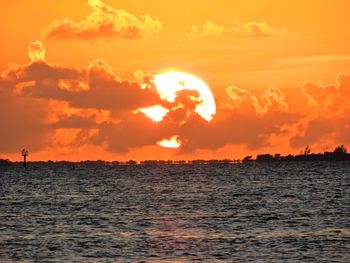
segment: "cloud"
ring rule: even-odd
[[[18,97],[14,94],[13,89],[15,86],[13,82],[0,78],[0,121],[1,125],[0,134],[0,148],[2,152],[19,152],[22,148],[27,147],[32,151],[35,151],[45,147],[46,141],[46,134],[49,129],[46,125],[46,117],[48,113],[46,101],[39,100],[26,97]]]
[[[267,146],[271,146],[271,137],[285,134],[286,126],[294,125],[300,118],[300,114],[290,112],[284,93],[280,89],[273,87],[269,87],[258,97],[253,94],[249,91],[235,86],[226,87],[226,92],[231,101],[229,106],[221,109],[209,125],[198,118],[194,116],[179,128],[178,135],[185,140],[180,151],[192,151],[198,149],[208,149],[213,150],[218,149],[227,145],[244,145],[249,149],[255,150]]]
[[[206,23],[201,26],[201,27],[196,25],[191,28],[190,36],[197,37],[218,36],[220,36],[224,34],[228,31],[223,26],[217,25],[209,21],[206,22]]]
[[[231,30],[233,34],[234,34],[241,37],[271,37],[281,35],[286,33],[286,30],[283,28],[275,28],[271,26],[264,21],[257,22],[255,21],[251,22],[243,23],[238,20],[236,20],[233,25]]]
[[[340,93],[348,98],[350,98],[350,74],[341,74],[343,75],[339,75],[337,79],[338,87],[338,89]]]
[[[326,115],[341,116],[350,110],[350,105],[349,107],[350,99],[350,75],[341,75],[337,77],[335,84],[322,86],[317,84],[313,82],[308,82],[302,86],[302,91],[305,96],[308,100],[309,105],[315,109],[315,113],[319,115]]]
[[[350,75],[340,75],[333,84],[324,86],[309,82],[294,91],[305,95],[306,100],[301,100],[297,110],[289,105],[287,95],[280,88],[268,87],[259,94],[236,86],[230,86],[226,89],[228,105],[218,103],[217,112],[212,121],[208,122],[194,113],[197,101],[190,98],[199,97],[197,92],[184,90],[178,93],[175,102],[167,102],[160,99],[159,95],[152,85],[152,75],[138,70],[135,74],[136,80],[123,80],[118,77],[107,62],[96,58],[83,68],[63,67],[51,64],[41,55],[45,50],[41,42],[32,42],[29,49],[30,63],[22,65],[12,64],[1,74],[0,81],[0,147],[2,152],[18,152],[21,148],[26,147],[33,152],[57,149],[63,147],[73,154],[77,148],[102,149],[109,153],[118,153],[122,154],[147,146],[156,146],[159,141],[176,136],[181,143],[181,148],[172,150],[179,156],[199,150],[215,151],[229,145],[246,148],[255,151],[267,147],[278,148],[281,141],[296,149],[309,145],[314,149],[321,149],[327,145],[350,143],[350,127],[348,120],[350,113]],[[154,105],[159,105],[155,110],[164,109],[170,111],[162,116],[162,121],[156,122],[149,119],[140,109],[153,109]]]
[[[181,138],[185,138],[185,142],[181,150],[186,152],[198,149],[208,149],[215,150],[228,145],[244,145],[249,149],[253,150],[268,146],[276,146],[270,143],[271,136],[284,134],[284,126],[294,124],[300,116],[298,114],[283,112],[273,112],[263,115],[254,115],[249,113],[245,113],[237,110],[231,110],[220,114],[221,116],[214,119],[210,125],[206,125],[199,119],[186,122],[186,123],[179,133]]]
[[[45,50],[42,42],[37,40],[38,41],[31,42],[28,46],[29,57],[31,61],[31,62],[40,61],[40,60],[45,61]]]
[[[258,99],[249,91],[230,86],[227,91],[233,102],[233,108],[221,110],[210,124],[195,113],[196,101],[190,98],[199,96],[196,92],[184,90],[178,93],[175,102],[171,103],[161,100],[158,93],[152,86],[152,75],[138,71],[134,74],[139,82],[122,80],[116,76],[107,62],[97,59],[89,63],[87,67],[82,69],[54,66],[43,60],[35,60],[27,65],[15,65],[6,70],[2,75],[2,79],[11,83],[9,91],[14,97],[13,101],[20,99],[42,102],[47,106],[44,111],[46,116],[41,116],[38,121],[38,125],[51,143],[73,147],[80,145],[104,145],[108,151],[123,153],[135,148],[154,145],[163,138],[170,138],[177,134],[184,145],[180,151],[189,152],[198,149],[216,149],[229,144],[243,144],[253,149],[269,144],[269,136],[283,132],[282,125],[293,122],[295,117],[288,112],[284,94],[279,89],[271,87],[266,89]],[[138,111],[145,108],[151,108],[158,104],[161,109],[172,109],[164,115],[161,122],[154,122]],[[142,87],[141,82],[147,82],[147,87]]]
[[[307,145],[311,145],[318,142],[322,139],[323,136],[327,136],[334,131],[333,127],[330,124],[329,119],[325,118],[317,118],[308,122],[306,130],[305,130],[303,135],[297,135],[292,137],[291,140],[291,145],[295,147],[304,147]]]
[[[273,109],[277,110],[281,110],[283,112],[287,112],[289,107],[285,100],[285,96],[283,92],[279,89],[274,87],[269,87],[262,93],[260,99],[247,90],[239,88],[235,86],[231,86],[225,89],[225,90],[228,95],[233,103],[231,106],[235,108],[241,108],[245,105],[249,107],[245,107],[247,108],[254,109],[257,114],[261,115],[265,114]]]
[[[15,84],[17,92],[21,95],[35,98],[59,100],[68,102],[70,106],[80,108],[94,108],[114,111],[129,110],[133,110],[139,107],[147,107],[159,102],[160,98],[154,90],[146,89],[142,89],[138,83],[124,80],[120,80],[116,77],[107,63],[98,59],[91,62],[87,69],[64,68],[51,65],[43,61],[35,61],[29,65],[14,67],[4,72],[3,77],[10,80]]]
[[[264,108],[265,112],[269,110],[270,110],[271,112],[272,108],[276,108],[281,111],[286,112],[290,109],[286,101],[286,97],[284,93],[279,89],[271,86],[267,88],[261,96],[261,100],[265,102]]]
[[[98,133],[98,129],[74,128],[57,128],[52,134],[50,138],[54,143],[55,147],[81,147],[85,145],[91,144],[91,143],[94,139]]]
[[[233,36],[242,38],[253,37],[259,38],[260,37],[271,37],[283,35],[287,33],[286,29],[282,28],[275,28],[271,26],[264,21],[258,21],[248,22],[244,23],[236,19],[231,27],[226,27],[219,25],[209,21],[205,22],[202,26],[193,26],[189,35],[191,37],[196,37],[229,36]]]
[[[350,75],[343,74],[337,77],[335,84],[322,86],[323,85],[318,85],[313,82],[308,82],[302,86],[302,92],[308,100],[309,107],[313,110],[311,114],[307,116],[306,128],[296,135],[291,140],[291,145],[296,147],[310,144],[320,144],[321,140],[329,144],[343,144],[350,143],[350,128],[348,120],[350,113]]]
[[[117,125],[105,124],[100,133],[100,142],[107,142],[109,151],[122,152],[126,152],[131,149],[143,146],[153,145],[163,138],[170,138],[176,135],[178,139],[182,142],[182,146],[178,150],[178,154],[192,152],[199,149],[210,150],[215,150],[228,145],[244,145],[250,149],[256,149],[271,145],[271,136],[284,135],[286,126],[292,125],[300,119],[300,115],[290,112],[283,93],[277,88],[267,88],[258,99],[252,94],[249,91],[235,87],[231,87],[226,90],[238,103],[232,107],[223,108],[219,111],[212,121],[208,123],[199,116],[194,114],[188,114],[191,108],[193,113],[194,107],[193,102],[187,99],[187,91],[182,91],[176,100],[175,104],[179,102],[183,107],[174,110],[163,116],[161,122],[151,122],[145,119],[140,115],[125,115]],[[137,136],[133,136],[130,141],[130,134],[137,134]],[[119,140],[113,140],[113,138],[119,138]],[[142,129],[142,133],[138,132]]]
[[[61,67],[52,65],[43,60],[44,49],[41,42],[37,41],[30,44],[28,55],[32,62],[24,65],[11,64],[1,75],[0,82],[0,91],[1,95],[0,102],[0,121],[3,125],[0,134],[0,146],[3,151],[17,151],[24,146],[34,150],[40,149],[46,146],[55,141],[51,138],[57,138],[57,130],[62,131],[58,134],[75,132],[79,130],[79,134],[90,134],[92,130],[99,132],[100,126],[108,123],[115,126],[126,113],[133,115],[132,110],[153,105],[161,101],[155,90],[141,88],[137,82],[118,79],[106,62],[98,59],[91,62],[87,68],[82,69]],[[88,139],[83,139],[86,144]],[[90,138],[88,135],[83,138]]]
[[[75,22],[67,18],[54,21],[44,30],[45,34],[48,39],[63,40],[99,40],[122,39],[132,40],[137,39],[146,38],[158,33],[162,30],[163,25],[158,18],[154,18],[147,14],[140,16],[133,15],[122,9],[117,10],[105,4],[99,0],[88,0],[88,3],[93,12],[79,22]]]

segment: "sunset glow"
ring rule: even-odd
[[[137,111],[139,111],[145,114],[147,117],[156,122],[158,122],[162,121],[165,116],[166,116],[169,111],[169,110],[159,105],[158,105],[147,108],[142,108]]]
[[[154,76],[154,80],[155,86],[162,99],[166,100],[170,102],[174,102],[177,96],[177,92],[185,90],[193,91],[197,91],[199,94],[199,101],[196,107],[195,112],[199,114],[203,118],[208,121],[211,121],[216,112],[216,107],[214,98],[212,93],[208,86],[204,82],[198,78],[192,75],[180,72],[168,72],[160,74]]]
[[[156,143],[160,146],[167,148],[179,148],[181,145],[181,141],[178,136],[173,136],[169,139],[164,139]]]
[[[350,166],[350,0],[172,0],[58,0],[2,0],[0,11],[0,149],[1,213],[0,262],[304,262],[350,262],[349,194]]]
[[[25,148],[30,151],[30,160],[70,160],[97,159],[117,160],[170,159],[238,159],[263,153],[298,154],[308,145],[313,152],[330,152],[338,145],[350,146],[350,102],[350,32],[348,13],[350,2],[345,0],[323,1],[314,0],[306,1],[249,0],[245,1],[220,0],[216,1],[179,0],[174,4],[159,0],[138,1],[84,0],[38,1],[3,1],[1,10],[0,103],[0,158],[20,160],[19,150]],[[176,146],[179,150],[164,149],[159,143]]]

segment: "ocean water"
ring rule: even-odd
[[[207,165],[99,166],[66,165],[62,166],[43,165],[36,167],[0,167],[0,262],[12,261],[37,262],[245,262],[350,262],[350,162],[298,163]]]

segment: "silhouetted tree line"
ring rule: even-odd
[[[11,164],[11,162],[7,159],[0,159],[0,166],[7,166]]]
[[[279,154],[259,154],[254,160],[252,156],[247,156],[242,160],[220,159],[216,159],[206,160],[202,159],[192,160],[146,160],[139,162],[131,160],[125,162],[115,161],[110,162],[101,160],[89,160],[77,162],[63,161],[49,161],[45,162],[41,161],[29,162],[33,166],[39,166],[47,164],[55,166],[74,166],[78,165],[89,166],[112,165],[165,165],[188,164],[222,165],[226,164],[239,163],[259,162],[264,163],[286,161],[284,162],[303,161],[350,161],[350,155],[344,145],[342,145],[335,148],[334,152],[315,153],[311,153],[311,149],[308,145],[300,155],[290,155],[282,156]],[[0,159],[0,166],[7,166],[13,164],[19,164],[22,162],[12,162],[7,159]]]
[[[307,146],[302,154],[296,155],[290,155],[282,156],[279,154],[272,155],[270,154],[261,154],[257,155],[256,160],[252,159],[252,156],[248,156],[243,159],[242,162],[254,162],[252,161],[261,162],[276,162],[285,161],[289,162],[296,161],[343,161],[350,160],[350,155],[347,151],[346,146],[342,145],[335,148],[334,152],[315,153],[311,153],[311,150],[309,146]]]

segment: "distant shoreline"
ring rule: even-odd
[[[91,160],[79,161],[80,162],[66,161],[29,161],[28,165],[32,164],[36,165],[40,164],[67,165],[79,164],[84,165],[117,165],[174,165],[205,164],[209,165],[222,164],[254,163],[266,163],[289,162],[309,162],[338,161],[350,161],[350,155],[345,147],[342,145],[335,148],[334,152],[315,153],[311,153],[309,148],[306,146],[304,153],[297,155],[290,155],[283,156],[279,154],[258,154],[254,160],[251,156],[247,156],[241,160],[223,159],[213,159],[207,160],[203,159],[189,160],[144,160],[139,162],[131,160],[125,162],[117,161]],[[12,162],[6,159],[0,159],[0,166],[22,165],[21,161]]]

